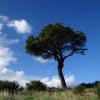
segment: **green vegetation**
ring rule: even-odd
[[[74,88],[71,88],[64,90],[57,88],[51,87],[53,88],[48,87],[43,83],[39,81],[32,81],[28,83],[26,83],[26,87],[23,87],[25,88],[19,86],[18,83],[14,82],[13,80],[13,82],[7,81],[0,81],[0,100],[100,100],[100,81],[97,81],[93,83],[84,83],[80,84]],[[18,86],[18,88],[14,87],[16,88],[13,87],[13,90],[17,89],[16,90],[16,92],[9,92],[10,90],[10,88],[8,89],[8,86],[11,87],[14,86]],[[14,84],[16,83],[16,85],[12,85],[12,83]],[[3,90],[7,90],[8,91],[5,91]],[[6,84],[10,84],[8,85]],[[5,87],[6,85],[6,89]],[[12,88],[11,89],[12,91]]]
[[[46,89],[46,85],[39,81],[35,81],[37,80],[33,81],[32,81],[28,83],[26,83],[26,86],[27,90],[30,90],[33,91],[31,90],[36,91],[45,91]]]
[[[13,81],[0,81],[0,92],[7,92],[13,94],[17,92],[20,88],[20,86],[17,82]]]
[[[97,93],[99,100],[100,98],[100,82],[98,82],[98,84],[96,88],[96,95]]]
[[[10,95],[4,94],[0,94],[0,100],[100,100],[97,95],[92,92],[89,92],[89,90],[82,95],[80,94],[74,94],[72,90],[67,90],[65,91],[59,91],[48,93],[50,92],[32,92],[30,91],[24,92],[21,94]]]

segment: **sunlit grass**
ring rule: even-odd
[[[76,94],[71,90],[65,90],[67,91],[62,91],[52,92],[48,93],[50,92],[33,92],[27,91],[20,94],[13,94],[15,95],[7,94],[0,94],[0,100],[99,100],[97,95],[94,93],[90,91],[92,90],[88,90],[83,94]]]

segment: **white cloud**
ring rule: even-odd
[[[44,59],[41,57],[34,57],[33,60],[39,63],[43,64],[48,63],[53,61],[54,60],[48,59]]]
[[[17,32],[22,34],[31,33],[32,28],[25,19],[21,19],[23,20],[13,20],[8,23],[8,27],[10,27],[14,28]]]
[[[50,87],[61,87],[61,85],[59,77],[55,76],[53,76],[50,80],[49,77],[43,78],[40,80],[49,86]],[[74,75],[72,74],[69,74],[65,75],[66,86],[67,85],[68,87],[72,87],[75,86],[75,80],[76,82]]]
[[[73,86],[77,85],[76,84],[76,82],[74,74],[67,74],[69,75],[65,75],[65,80],[68,87]]]
[[[21,84],[19,85],[25,86],[26,82],[30,82],[29,81],[28,77],[25,76],[23,71],[13,71],[12,69],[4,68],[1,70],[0,71],[0,80],[4,80],[17,81]]]
[[[15,29],[17,33],[22,34],[24,34],[31,33],[32,29],[32,28],[28,22],[24,19],[20,19],[16,20],[17,19],[13,20],[9,19],[9,17],[5,16],[0,16],[0,33],[1,35],[1,31],[3,28],[5,26],[9,28],[14,28]]]
[[[4,45],[2,46],[7,45],[9,45],[17,43],[21,42],[20,41],[18,38],[12,39],[8,39],[6,35],[4,34],[0,34],[0,45]]]
[[[4,68],[10,65],[10,63],[16,60],[16,58],[15,58],[13,53],[9,48],[2,46],[0,46],[0,69]]]
[[[47,63],[51,60],[44,59],[40,57],[34,57],[34,60],[40,63]]]

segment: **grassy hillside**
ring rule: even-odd
[[[100,100],[96,94],[95,91],[95,89],[87,89],[83,92],[85,93],[76,93],[72,90],[59,91],[51,92],[31,92],[25,91],[22,93],[11,95],[12,94],[2,93],[0,95],[0,100]]]

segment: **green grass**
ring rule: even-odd
[[[83,93],[85,94],[76,94],[71,90],[67,90],[65,91],[60,92],[62,91],[53,92],[49,93],[50,92],[24,92],[20,94],[11,95],[9,94],[10,95],[6,94],[0,94],[0,100],[99,100],[97,95],[91,90],[87,90]]]

